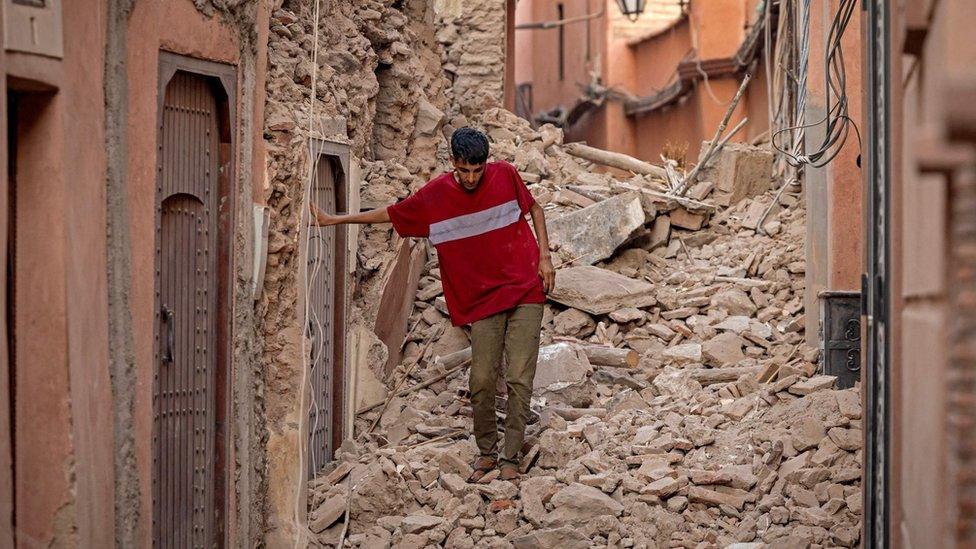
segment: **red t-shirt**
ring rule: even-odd
[[[466,191],[456,180],[450,171],[430,181],[411,196],[388,208],[393,227],[401,237],[427,237],[436,248],[439,260],[444,293],[453,326],[468,324],[525,303],[545,303],[542,279],[538,275],[539,247],[524,215],[536,203],[515,168],[505,161],[487,163],[480,185],[473,191]]]

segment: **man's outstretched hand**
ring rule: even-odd
[[[345,224],[357,224],[388,223],[391,221],[387,207],[382,207],[358,213],[350,214],[331,214],[327,213],[313,203],[309,202],[309,209],[312,225],[321,227]]]
[[[555,269],[552,263],[550,255],[548,253],[540,255],[539,268],[538,274],[542,278],[544,291],[547,295],[555,286]]]
[[[312,226],[329,226],[338,224],[340,221],[338,216],[328,214],[312,202],[309,202],[309,211],[312,221]]]

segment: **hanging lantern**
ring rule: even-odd
[[[621,12],[632,22],[636,21],[643,12],[645,8],[646,0],[616,0],[616,1]]]

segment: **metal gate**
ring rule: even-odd
[[[166,87],[159,133],[156,247],[156,326],[154,386],[153,473],[153,542],[156,547],[205,548],[218,544],[215,520],[216,440],[217,306],[217,266],[218,122],[217,101],[205,77],[178,71]]]
[[[309,233],[309,251],[307,261],[308,285],[308,336],[311,342],[310,371],[310,393],[308,419],[307,471],[310,479],[332,459],[335,441],[338,437],[340,411],[342,354],[342,314],[344,302],[342,278],[343,268],[341,228],[333,227],[312,227]],[[316,176],[311,192],[311,200],[326,213],[337,213],[341,207],[341,169],[332,157],[320,156],[316,168]]]

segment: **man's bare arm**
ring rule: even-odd
[[[530,210],[534,228],[540,251],[539,274],[543,281],[544,291],[547,293],[553,289],[555,285],[555,270],[552,263],[544,212],[541,206],[534,204]]]
[[[310,203],[310,210],[313,220],[313,225],[320,226],[326,226],[342,224],[358,224],[389,223],[390,219],[387,207],[383,207],[356,214],[334,215],[326,213],[313,203]]]

